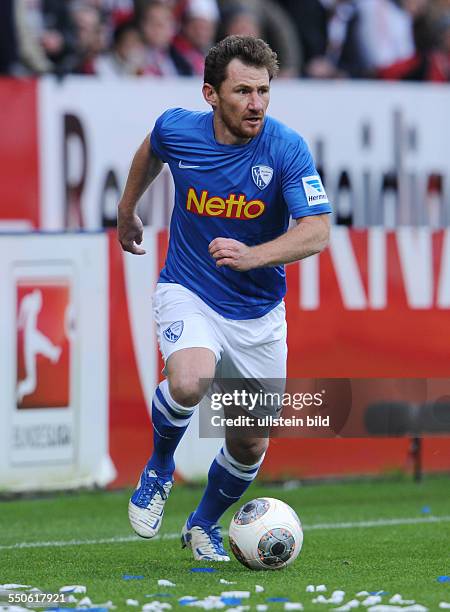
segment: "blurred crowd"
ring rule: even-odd
[[[264,38],[278,54],[282,77],[337,78],[367,78],[443,82],[450,82],[450,0],[0,0],[0,74],[20,77],[50,73],[58,75],[83,74],[107,77],[128,75],[183,76],[203,74],[204,55],[215,42],[230,34],[246,34]]]

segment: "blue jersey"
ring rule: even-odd
[[[261,317],[275,307],[282,299],[286,291],[284,266],[266,267],[243,272],[235,271],[225,266],[218,267],[208,251],[209,242],[218,237],[232,238],[251,246],[269,241],[287,232],[290,216],[296,218],[332,212],[307,145],[297,133],[271,117],[267,117],[258,135],[245,145],[226,145],[215,141],[212,112],[193,112],[178,108],[168,110],[158,118],[151,136],[151,148],[155,155],[169,165],[175,184],[175,201],[170,227],[170,240],[165,266],[160,275],[159,282],[177,283],[191,290],[212,308],[226,318],[243,320]]]

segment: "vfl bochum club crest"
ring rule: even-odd
[[[252,176],[253,180],[257,187],[261,190],[265,189],[270,183],[272,179],[273,175],[273,170],[271,167],[263,165],[252,166]]]
[[[169,342],[174,343],[179,339],[183,331],[184,326],[184,322],[180,320],[173,323],[167,328],[164,330],[163,335]]]

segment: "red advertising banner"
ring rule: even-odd
[[[2,108],[0,115],[0,192],[1,212],[0,227],[16,229],[32,229],[39,228],[40,220],[38,147],[37,124],[38,120],[37,105],[37,92],[38,82],[31,80],[1,78],[0,83],[0,97]]]
[[[449,343],[450,329],[450,231],[432,231],[427,228],[404,228],[391,233],[379,228],[357,231],[335,226],[330,247],[321,255],[287,267],[288,291],[286,299],[289,341],[289,377],[404,377],[431,378],[450,377]]]
[[[131,318],[125,274],[125,256],[117,240],[116,231],[110,231],[109,236],[109,262],[110,270],[109,281],[110,293],[109,297],[110,313],[109,333],[110,337],[109,374],[110,383],[109,396],[110,419],[109,424],[109,441],[111,458],[118,474],[111,486],[118,487],[133,484],[151,453],[152,445],[152,427],[140,378],[136,352],[132,337]],[[149,278],[141,280],[152,284],[151,270],[149,270]],[[152,325],[151,308],[149,308],[148,324]]]
[[[449,342],[450,334],[450,231],[431,231],[427,228],[405,228],[391,233],[379,228],[360,231],[335,226],[330,247],[321,255],[287,267],[288,290],[286,298],[288,329],[288,376],[292,378],[318,377],[373,378],[381,377],[430,378],[450,378]],[[370,439],[330,440],[296,439],[273,440],[262,471],[266,476],[319,477],[334,475],[389,472],[394,470],[411,468],[410,439]],[[441,471],[450,469],[450,442],[448,438],[425,438],[423,446],[423,466],[425,470]]]

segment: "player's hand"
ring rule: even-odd
[[[147,252],[143,249],[136,245],[141,245],[143,238],[143,225],[141,219],[134,213],[130,214],[121,212],[119,207],[117,228],[118,238],[123,250],[138,255],[142,255]]]
[[[218,267],[226,266],[237,271],[244,272],[256,267],[256,262],[252,248],[239,241],[233,239],[220,237],[213,240],[209,245],[209,253],[215,260]]]

